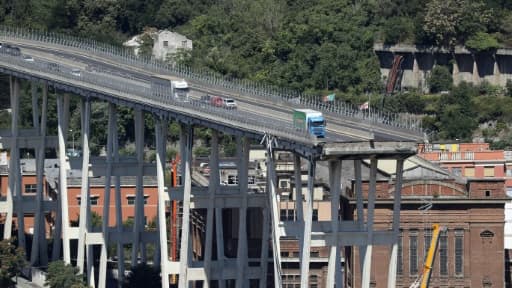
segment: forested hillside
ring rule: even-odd
[[[378,61],[372,50],[374,42],[434,45],[452,48],[456,45],[464,45],[477,53],[512,45],[512,1],[501,0],[269,0],[11,0],[2,0],[0,24],[48,30],[119,44],[148,27],[177,31],[193,40],[194,50],[181,61],[191,66],[210,70],[229,77],[243,78],[291,88],[316,95],[335,92],[336,97],[358,104],[367,100],[369,92],[373,95],[372,102],[379,103],[384,84],[379,71]],[[441,139],[469,139],[478,123],[490,120],[507,123],[509,92],[485,86],[461,88],[472,90],[471,94],[460,98],[456,91],[443,99],[433,95],[423,95],[414,91],[393,96],[386,100],[384,109],[428,115],[425,122],[429,132]],[[445,123],[447,117],[468,117],[467,123],[452,127]],[[491,97],[496,97],[492,103],[480,99],[489,90],[494,91]],[[486,107],[497,102],[498,107]]]

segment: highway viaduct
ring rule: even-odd
[[[12,237],[12,218],[17,220],[19,246],[26,248],[23,215],[35,214],[34,237],[30,262],[34,266],[45,266],[49,257],[72,263],[70,240],[78,240],[76,265],[87,277],[89,286],[105,287],[108,254],[108,244],[117,244],[118,259],[123,259],[122,244],[133,244],[132,264],[149,261],[146,257],[145,248],[148,243],[154,243],[158,249],[152,262],[162,270],[162,287],[169,287],[169,275],[179,275],[179,287],[188,287],[192,281],[202,281],[204,288],[217,279],[219,287],[225,287],[227,279],[235,282],[236,287],[248,287],[252,282],[263,288],[267,286],[267,267],[273,266],[273,286],[281,287],[281,268],[279,237],[284,235],[300,239],[301,287],[307,287],[311,246],[330,246],[327,287],[342,287],[340,260],[343,247],[359,247],[362,252],[362,283],[353,283],[353,287],[370,287],[372,247],[376,245],[390,246],[388,287],[395,287],[398,244],[401,179],[404,159],[416,153],[416,143],[422,139],[419,123],[413,119],[387,114],[364,115],[348,106],[328,105],[303,98],[285,97],[255,90],[253,86],[222,81],[209,75],[201,75],[123,54],[102,44],[58,35],[1,27],[0,41],[21,47],[21,53],[34,57],[35,61],[26,61],[20,56],[0,53],[0,73],[10,76],[11,128],[7,131],[0,131],[0,149],[9,150],[9,184],[7,198],[0,202],[0,212],[5,216],[4,239]],[[324,161],[328,165],[332,213],[337,216],[341,191],[341,166],[344,160],[353,160],[357,201],[357,220],[334,218],[325,223],[312,221],[312,195],[317,164]],[[297,221],[280,222],[275,182],[274,151],[288,150],[294,154],[296,187],[301,187],[300,166],[304,161],[308,168],[307,193],[296,197],[297,203],[305,203],[305,209],[298,208]],[[223,255],[222,210],[233,207],[239,210],[237,258],[212,257],[214,245],[205,245],[205,261],[192,261],[190,242],[190,212],[199,208],[207,209],[205,243],[211,243],[215,234],[217,255]],[[70,97],[80,97],[81,137],[82,156],[80,160],[82,182],[79,227],[70,227],[67,205],[67,172],[74,163],[67,157]],[[193,93],[211,92],[236,98],[242,105],[235,113],[205,105],[197,101],[179,102],[170,97],[172,90],[154,94],[146,80],[154,73],[179,75],[192,83]],[[397,171],[392,230],[378,231],[373,228],[377,165],[379,159],[397,159]],[[210,165],[212,175],[207,189],[192,188],[191,167],[194,128],[199,126],[212,129]],[[326,139],[312,138],[303,131],[294,129],[286,115],[296,106],[322,110],[327,116],[331,128]],[[180,124],[181,186],[165,191],[164,172],[166,160],[167,126],[171,120]],[[239,183],[234,191],[219,185],[219,138],[221,134],[235,135],[237,142],[237,164]],[[93,158],[90,153],[91,105],[95,100],[108,102],[108,112],[106,156]],[[267,149],[267,189],[265,194],[249,193],[247,179],[250,143],[256,141]],[[125,159],[118,154],[117,131],[118,106],[127,106],[134,110],[136,159]],[[165,215],[166,199],[182,201],[183,217],[179,260],[171,261],[168,254],[168,239]],[[115,205],[105,204],[101,232],[91,228],[89,177],[102,176],[105,180],[105,199],[110,199],[110,193],[115,193]],[[119,178],[123,176],[135,176],[137,180],[134,227],[131,231],[122,230],[120,210]],[[158,184],[158,226],[156,232],[146,231],[144,227],[144,206],[143,176],[156,176]],[[29,199],[21,194],[20,149],[35,150],[38,182],[36,197]],[[261,257],[255,259],[247,257],[247,212],[248,208],[259,208],[263,220]],[[59,156],[58,199],[44,199],[43,190],[45,152],[52,148]],[[20,101],[20,85],[21,81],[29,81],[33,88],[31,93],[33,128],[19,127]],[[156,162],[144,163],[144,117],[149,113],[155,122]],[[45,233],[44,215],[55,212],[58,221],[53,238],[63,241],[53,241],[53,255],[48,255]],[[364,159],[370,159],[369,197],[363,197],[361,167]],[[48,108],[56,105],[58,130],[56,135],[50,135],[47,128]],[[95,279],[92,248],[95,244],[101,246],[98,279]],[[117,226],[109,226],[109,210],[114,205]],[[56,95],[56,103],[48,102],[49,86]],[[118,261],[120,275],[124,274],[124,261]],[[79,77],[69,72],[76,68],[83,69]],[[274,256],[268,257],[269,244]],[[362,213],[364,204],[368,213]]]

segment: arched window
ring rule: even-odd
[[[488,230],[486,230],[482,232],[481,231],[480,236],[482,238],[492,238],[494,237],[494,233]]]

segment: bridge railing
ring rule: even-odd
[[[343,118],[359,119],[362,124],[369,124],[382,127],[392,127],[406,130],[416,135],[420,135],[422,131],[421,119],[412,114],[398,113],[391,113],[374,109],[370,110],[361,110],[356,106],[346,102],[340,101],[325,103],[312,96],[288,89],[242,79],[226,79],[210,71],[193,69],[189,67],[180,65],[172,65],[147,57],[140,57],[133,54],[132,50],[126,48],[103,43],[93,40],[45,31],[25,29],[18,27],[0,26],[0,37],[19,39],[23,39],[45,43],[67,48],[72,48],[115,61],[115,62],[137,67],[160,74],[170,74],[185,78],[194,80],[205,85],[209,85],[236,92],[253,96],[279,103],[286,103],[290,106],[306,107],[330,113]]]
[[[139,84],[133,84],[129,79],[115,78],[86,71],[81,71],[80,76],[74,75],[71,68],[58,65],[56,66],[49,62],[37,61],[25,61],[21,56],[14,56],[0,52],[0,61],[15,70],[29,74],[39,73],[39,77],[44,78],[44,76],[52,75],[56,81],[76,88],[116,97],[128,97],[132,101],[143,101],[150,100],[156,105],[164,110],[171,110],[181,114],[210,120],[222,124],[217,120],[222,119],[224,125],[237,125],[262,134],[269,133],[275,136],[291,139],[305,143],[316,143],[315,139],[303,129],[295,128],[291,123],[274,119],[270,119],[236,109],[230,110],[213,106],[197,100],[185,100],[173,97],[171,88],[160,87],[157,91]]]

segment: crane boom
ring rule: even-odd
[[[438,245],[440,233],[445,230],[445,227],[442,227],[438,224],[432,224],[432,236],[431,241],[425,260],[424,266],[422,272],[420,276],[415,282],[411,284],[410,288],[428,288],[429,286],[432,269],[433,264],[435,257],[435,255]]]

